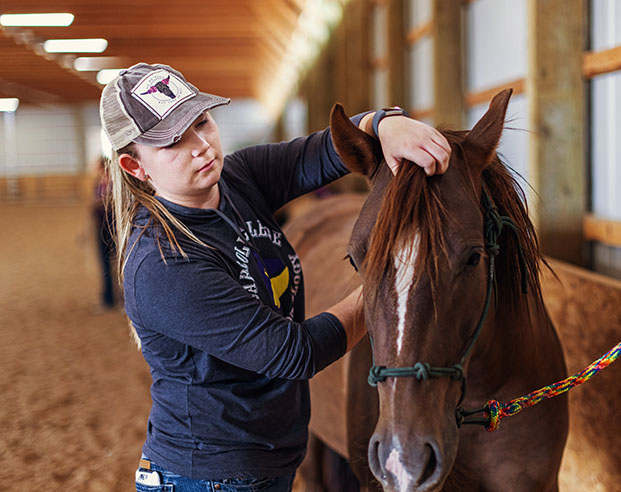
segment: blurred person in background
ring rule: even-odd
[[[92,213],[95,226],[96,241],[101,272],[101,285],[100,306],[105,309],[113,308],[116,304],[115,292],[113,274],[114,270],[115,248],[113,235],[112,212],[106,209],[105,202],[110,190],[110,183],[108,173],[106,169],[106,159],[102,156],[97,162],[95,172],[95,180]]]

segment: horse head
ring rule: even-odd
[[[382,159],[378,142],[351,124],[339,104],[333,109],[330,126],[335,147],[349,169],[364,175],[369,180],[371,190],[352,232],[347,254],[362,278],[366,321],[373,348],[374,365],[369,379],[379,388],[380,416],[368,449],[370,469],[386,491],[435,491],[441,488],[454,464],[457,452],[460,421],[456,411],[464,397],[465,381],[472,359],[470,350],[478,325],[490,323],[494,315],[492,308],[487,319],[483,315],[490,303],[490,261],[494,254],[483,231],[490,225],[485,209],[488,184],[505,171],[496,154],[511,90],[496,94],[487,112],[470,132],[444,132],[452,148],[449,170],[443,175],[427,177],[422,169],[409,163],[403,163],[394,177]],[[525,210],[516,205],[522,221],[518,226],[531,226]],[[506,178],[505,185],[511,187],[511,178]]]

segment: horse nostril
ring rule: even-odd
[[[386,478],[386,471],[382,464],[383,462],[380,456],[380,452],[381,442],[380,438],[375,435],[373,435],[369,443],[368,452],[368,456],[369,466],[371,471],[376,478],[381,482],[385,482]]]
[[[429,444],[425,444],[425,448],[427,457],[426,465],[419,479],[418,484],[420,486],[426,483],[434,474],[436,470],[438,462],[436,456],[433,446]]]

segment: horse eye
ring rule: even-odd
[[[479,264],[481,258],[481,254],[477,252],[471,254],[467,262],[468,267],[469,266],[475,266]]]
[[[350,255],[347,255],[347,259],[348,258],[351,265],[357,273],[358,269],[354,261]]]

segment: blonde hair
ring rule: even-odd
[[[107,160],[106,168],[109,178],[110,190],[106,197],[106,209],[112,213],[114,230],[112,235],[115,239],[117,255],[117,268],[119,284],[123,285],[124,269],[132,249],[147,229],[153,228],[155,232],[155,239],[163,261],[166,262],[165,256],[160,240],[160,230],[164,232],[165,240],[172,252],[187,258],[187,255],[177,240],[173,227],[192,241],[204,246],[210,247],[199,239],[182,222],[172,215],[162,203],[155,198],[155,190],[148,181],[142,181],[124,171],[119,164],[119,156],[126,153],[135,159],[139,159],[139,153],[136,144],[131,143],[113,154],[112,158]],[[135,222],[136,215],[141,206],[145,207],[150,213],[149,221],[144,225],[138,226]],[[132,338],[140,349],[141,342],[130,319],[129,323]],[[136,226],[143,230],[131,246],[129,241],[132,231]]]

